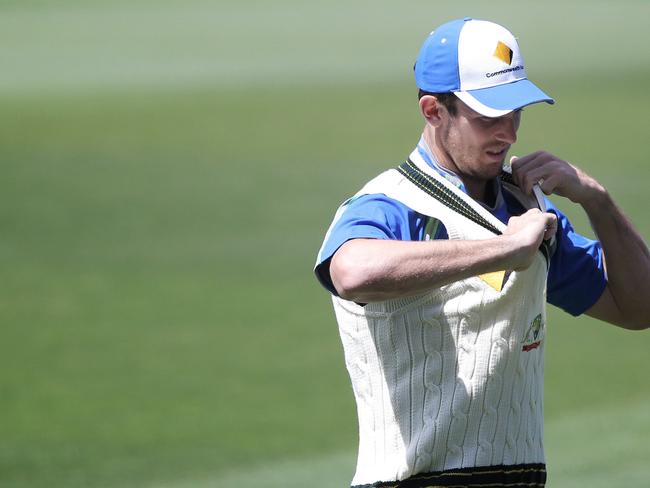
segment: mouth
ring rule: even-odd
[[[499,148],[494,148],[487,150],[486,149],[486,154],[492,159],[503,161],[508,151],[509,147],[510,146],[505,146],[507,147]]]

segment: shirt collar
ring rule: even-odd
[[[417,150],[427,164],[439,173],[439,174],[465,193],[467,193],[466,189],[461,179],[454,173],[440,165],[437,159],[433,154],[425,140],[422,134],[417,146]]]

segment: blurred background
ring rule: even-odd
[[[520,38],[529,76],[557,100],[557,105],[526,108],[515,155],[545,148],[579,165],[603,181],[646,238],[650,240],[648,138],[650,59],[650,3],[645,0],[516,2],[370,1],[345,2],[162,0],[3,0],[0,4],[0,453],[0,487],[341,487],[349,484],[355,463],[356,415],[329,297],[312,276],[311,267],[337,205],[377,172],[400,163],[416,144],[421,129],[411,68],[421,43],[433,26],[466,15],[504,23]],[[550,487],[645,486],[650,478],[650,355],[650,333],[630,333],[587,319],[574,319],[554,309],[550,311],[546,361],[546,438]],[[557,201],[583,233],[591,234],[587,220],[570,202]]]

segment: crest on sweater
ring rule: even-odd
[[[522,342],[522,351],[527,352],[535,349],[539,347],[544,336],[545,326],[543,319],[541,314],[538,314],[533,320],[529,326]]]

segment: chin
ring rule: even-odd
[[[483,170],[482,172],[485,179],[491,179],[495,178],[500,175],[503,166],[504,160],[499,161],[491,161],[484,164],[482,168]]]

